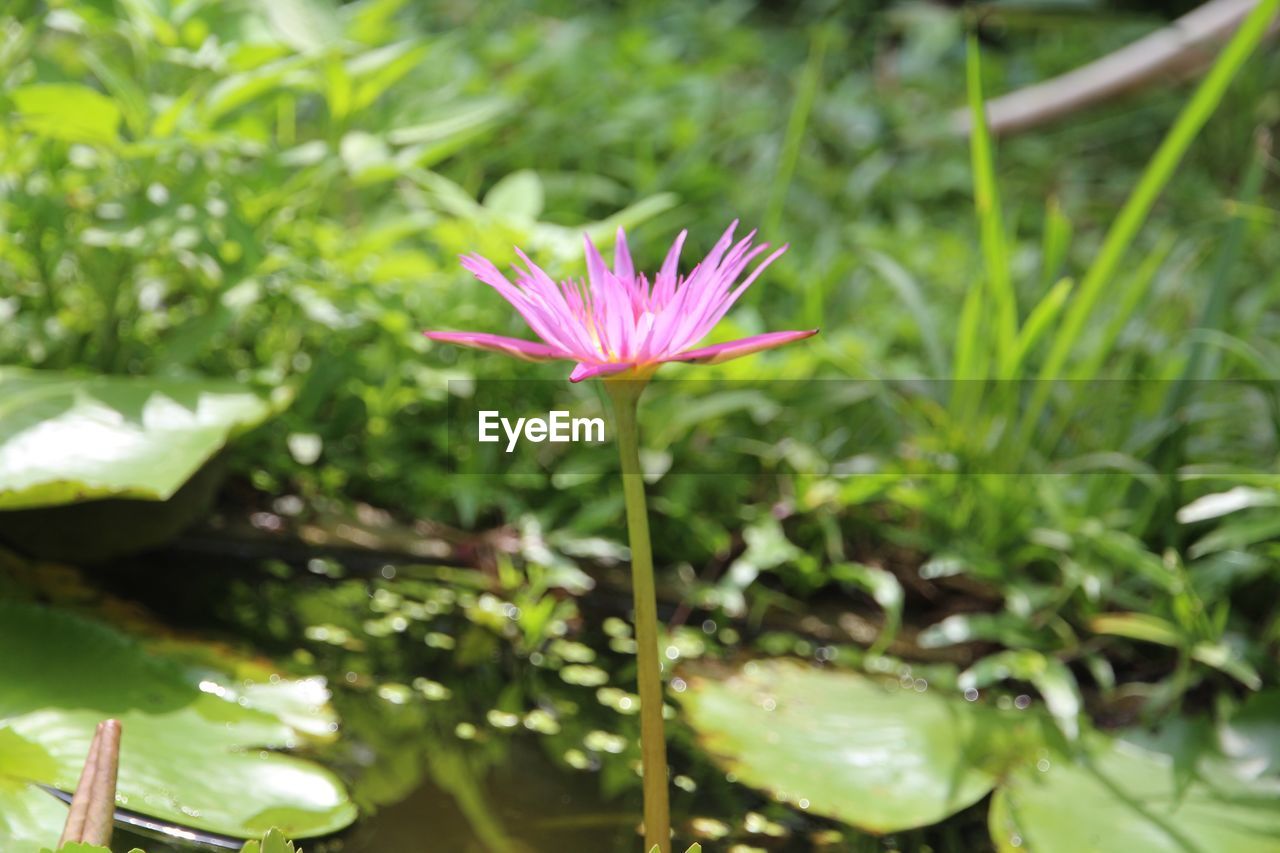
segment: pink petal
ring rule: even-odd
[[[554,311],[539,299],[531,299],[524,289],[512,284],[491,262],[479,255],[462,256],[462,265],[479,279],[497,290],[521,315],[534,333],[552,345],[568,350],[577,345],[576,341],[566,336],[561,322]]]
[[[601,375],[607,375],[624,371],[633,367],[631,363],[619,362],[596,364],[580,363],[576,365],[570,376],[570,382],[578,382]]]
[[[813,336],[818,329],[772,332],[705,347],[670,356],[663,360],[710,364],[716,364]]]
[[[725,298],[721,306],[711,318],[707,326],[708,330],[716,325],[747,289],[769,265],[788,250],[790,244],[785,244],[765,258],[742,283]],[[768,247],[766,243],[759,248],[762,250]]]
[[[536,303],[547,315],[554,337],[542,333],[535,326],[533,331],[554,345],[561,345],[567,350],[589,358],[601,354],[579,321],[568,289],[563,285],[558,285],[520,249],[516,248],[516,253],[525,262],[526,268],[523,272],[517,266],[518,280],[529,291],[537,296]],[[577,301],[579,309],[582,303],[579,297]]]
[[[445,332],[427,331],[423,334],[433,341],[498,352],[529,361],[548,361],[567,357],[561,351],[546,344],[486,333],[470,332]]]
[[[752,248],[749,243],[754,231],[735,246],[729,257],[725,258],[722,266],[712,271],[709,278],[702,280],[705,284],[691,294],[692,302],[681,311],[682,317],[667,344],[668,349],[677,352],[699,341],[707,335],[742,292],[769,263],[786,249],[780,249],[762,263],[745,283],[730,295],[729,290],[746,265],[758,255],[768,249],[768,243]]]
[[[600,294],[609,289],[610,277],[606,263],[588,234],[584,232],[584,250],[590,287],[592,294]]]
[[[625,281],[633,279],[635,275],[634,267],[623,228],[619,227],[616,234],[614,270],[617,277]]]
[[[655,278],[653,289],[653,302],[658,307],[664,307],[675,292],[678,281],[678,264],[682,248],[688,234],[687,230],[682,230],[671,247],[658,274]]]

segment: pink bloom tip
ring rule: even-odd
[[[462,256],[462,266],[496,290],[514,307],[541,341],[537,342],[479,332],[424,332],[431,340],[500,352],[530,361],[571,360],[577,363],[569,378],[575,382],[594,377],[620,374],[647,376],[661,363],[675,361],[714,364],[815,335],[818,329],[772,332],[705,347],[696,347],[762,272],[787,249],[785,245],[764,256],[743,279],[749,266],[769,249],[768,244],[753,245],[754,231],[734,243],[735,220],[705,258],[686,275],[678,274],[678,260],[688,231],[680,232],[653,280],[634,270],[623,229],[618,230],[612,271],[588,236],[584,235],[587,279],[555,282],[517,248],[523,266],[514,266],[514,284],[486,259],[477,255]]]

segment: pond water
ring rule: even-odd
[[[342,724],[342,737],[313,754],[345,778],[364,818],[340,838],[307,842],[308,853],[326,850],[347,853],[513,853],[639,850],[640,799],[633,643],[618,597],[592,593],[576,598],[542,578],[501,566],[496,573],[437,566],[349,563],[331,556],[295,555],[286,560],[171,550],[104,573],[113,592],[141,602],[173,625],[247,644],[297,669],[326,677]],[[981,816],[949,822],[943,830],[874,838],[779,805],[737,784],[697,748],[693,734],[675,720],[670,724],[673,824],[678,828],[680,849],[696,839],[709,851],[978,850],[990,847]],[[734,628],[696,621],[671,633],[667,653],[675,668],[670,693],[678,694],[680,669],[710,658],[742,655]],[[122,835],[116,842],[124,850],[137,839]]]

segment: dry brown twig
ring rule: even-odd
[[[1122,48],[1072,71],[990,100],[986,105],[989,126],[993,135],[1006,136],[1043,126],[1067,117],[1081,110],[1157,83],[1178,81],[1202,72],[1211,64],[1219,48],[1228,40],[1255,5],[1258,0],[1210,0],[1172,23]],[[952,128],[959,134],[967,135],[971,126],[968,110],[957,110],[951,117]],[[1268,36],[1276,35],[1278,24],[1273,24]]]
[[[122,727],[120,721],[112,719],[99,723],[90,747],[72,802],[59,847],[71,842],[80,842],[103,846],[109,845],[113,829],[120,743]]]

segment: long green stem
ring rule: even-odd
[[[670,824],[668,794],[668,775],[663,716],[663,703],[656,604],[656,594],[646,501],[640,464],[637,419],[638,401],[645,385],[644,381],[622,379],[605,381],[613,403],[617,441],[619,449],[631,554],[640,704],[643,783],[645,851],[657,849],[664,853],[670,852]]]

